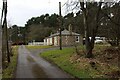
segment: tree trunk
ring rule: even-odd
[[[92,50],[93,50],[91,46],[87,46],[89,47],[86,49],[86,57],[88,58],[92,58],[93,57]]]
[[[88,25],[89,25],[88,22],[88,16],[89,18],[88,13],[88,9],[87,11],[88,7],[88,1],[85,5],[84,0],[78,0],[80,1],[81,9],[83,12],[84,23],[85,31],[85,39],[86,53],[86,57],[88,58],[92,58],[93,56],[92,51],[94,47],[94,43],[96,34],[98,29],[99,17],[100,9],[101,11],[102,2],[99,3],[98,10],[95,16],[95,20],[94,18],[95,22],[95,25],[92,31],[90,32],[92,32],[92,36],[90,36],[89,27],[90,28]],[[90,40],[89,36],[90,37],[92,38]],[[86,8],[85,6],[86,4]],[[82,2],[81,3],[81,1],[82,1]]]
[[[80,2],[81,8],[81,9],[83,12],[84,23],[85,33],[85,41],[86,53],[86,57],[89,58],[93,56],[92,53],[92,49],[89,37],[89,32],[87,20],[88,15],[87,10],[87,8],[84,8],[84,2]]]
[[[116,42],[116,46],[119,46],[119,39],[117,37]]]

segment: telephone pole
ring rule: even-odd
[[[61,13],[61,2],[59,2],[59,14],[60,18],[59,19],[60,23],[59,27],[60,25],[59,30],[59,35],[60,33],[59,38],[59,42],[60,50],[62,50],[62,37],[61,33],[62,21],[61,16],[62,18]]]
[[[2,54],[3,58],[3,61],[5,61],[4,57],[5,59],[7,57],[8,64],[10,61],[10,57],[9,48],[8,39],[7,26],[7,0],[3,0],[3,8],[2,12],[3,14],[1,15],[4,15],[2,26],[2,41],[3,39],[2,46],[2,52],[3,56]],[[3,63],[3,65],[4,65],[4,64]]]

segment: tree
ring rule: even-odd
[[[109,20],[109,25],[113,25],[111,26],[110,26],[109,30],[111,33],[110,32],[111,36],[108,37],[113,41],[110,41],[111,45],[115,46],[119,46],[120,36],[119,37],[120,33],[120,25],[117,25],[112,22]],[[120,2],[116,3],[114,3],[116,4],[111,7],[111,12],[109,13],[113,15],[112,16],[111,18],[114,22],[119,23],[120,23]]]
[[[99,34],[101,34],[107,38],[108,43],[109,43],[113,46],[119,46],[119,42],[120,38],[119,39],[120,31],[119,33],[120,29],[119,30],[120,23],[119,25],[120,21],[119,23],[120,19],[120,16],[119,18],[120,14],[120,2],[116,3],[118,2],[114,3],[105,3],[102,9],[102,11],[101,11],[104,16],[101,22],[100,29],[99,28]],[[101,30],[103,32],[100,33]]]
[[[84,0],[79,0],[81,8],[83,15],[84,22],[85,34],[85,39],[86,53],[86,57],[90,58],[93,57],[92,51],[94,47],[94,43],[98,28],[99,24],[99,20],[101,19],[99,19],[101,7],[102,6],[102,2],[97,3],[97,2],[90,3],[88,2],[84,2]],[[91,6],[93,6],[95,10],[94,11],[97,12],[93,15],[89,13],[92,12],[91,10]],[[91,22],[89,22],[91,17],[89,16],[92,15],[93,19],[92,17],[93,21],[92,23],[94,22],[94,24],[95,25],[91,24],[92,26],[91,28],[90,23]],[[91,35],[90,34],[91,32]],[[91,40],[90,38],[91,37]]]
[[[68,14],[64,16],[64,24],[63,22],[64,28],[69,28],[67,27],[71,24],[73,26],[75,22],[74,21],[74,13],[72,12],[73,13],[68,13]]]
[[[88,2],[85,0],[71,1],[71,2],[68,0],[68,2],[70,2],[71,5],[68,5],[68,3],[65,4],[67,4],[68,8],[69,7],[73,6],[72,10],[73,12],[73,9],[78,9],[78,8],[80,9],[78,13],[75,15],[77,16],[79,15],[82,19],[83,20],[79,19],[83,24],[79,24],[81,25],[85,26],[84,27],[83,26],[81,30],[85,31],[82,33],[84,35],[85,39],[86,54],[86,57],[90,58],[93,57],[92,51],[94,47],[94,43],[96,35],[97,35],[98,27],[100,25],[100,21],[102,17],[102,15],[100,14],[102,6],[102,4],[101,0],[99,1],[101,2],[89,2],[88,0]]]
[[[10,33],[11,41],[14,43],[18,42],[19,38],[18,37],[18,26],[17,25],[13,25],[10,29],[11,33],[10,31],[11,35]]]
[[[45,37],[49,36],[49,35],[52,31],[53,28],[45,27],[42,26],[44,25],[36,25],[34,24],[28,27],[31,27],[29,29],[29,33],[27,33],[28,42],[35,40],[36,41],[43,41],[43,40]]]
[[[81,14],[79,10],[76,14],[75,19],[74,18],[75,23],[74,28],[75,26],[74,30],[78,33],[82,35],[84,38],[84,28],[83,21],[83,17],[82,12]]]
[[[57,20],[59,16],[58,15],[54,13],[54,15],[53,13],[50,17],[49,15],[48,23],[48,27],[54,27],[54,28],[58,27],[58,20]]]
[[[44,38],[48,36],[49,36],[50,33],[55,32],[57,31],[59,27],[57,26],[59,25],[58,22],[58,18],[59,16],[58,15],[54,13],[54,14],[51,15],[47,14],[36,17],[33,17],[27,21],[27,24],[25,25],[26,31],[26,35],[27,39],[26,37],[27,41],[33,41],[31,40],[39,41],[43,41]]]
[[[71,25],[72,27],[72,29],[73,31],[78,33],[82,35],[83,36],[84,36],[84,32],[83,19],[82,21],[83,17],[82,15],[79,10],[75,15],[72,11],[72,13],[68,13],[68,14],[64,16],[63,21],[63,25],[64,29],[68,29],[68,26]]]

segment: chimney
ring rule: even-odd
[[[51,37],[52,33],[52,31],[50,34]]]
[[[71,36],[72,34],[72,25],[70,23],[69,28],[70,29],[68,29],[70,33]]]

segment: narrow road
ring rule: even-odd
[[[0,79],[1,80],[2,76],[2,29],[1,28],[2,28],[0,23]]]
[[[0,80],[1,80],[2,76],[2,25],[0,23]]]
[[[44,49],[37,50],[33,50],[29,51],[28,48],[27,50],[25,46],[20,46],[18,50],[18,61],[16,73],[16,78],[70,78],[71,76],[60,69],[56,66],[50,63],[38,55],[41,53],[41,52],[53,49],[57,49],[56,48]]]

